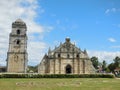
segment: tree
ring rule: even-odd
[[[38,68],[37,64],[36,66],[28,66],[28,72],[36,72],[37,74]]]
[[[116,64],[112,63],[108,65],[108,70],[109,68],[110,72],[114,72],[115,66],[115,65]]]
[[[94,56],[92,57],[91,58],[92,63],[96,70],[97,69],[98,69],[99,62],[97,57]]]
[[[120,59],[117,55],[114,60],[114,63],[116,68],[119,67],[120,67]]]
[[[115,59],[113,59],[114,62],[108,65],[108,70],[109,68],[110,72],[114,72],[114,71],[116,68],[120,68],[120,57],[116,56]]]
[[[105,71],[106,71],[107,67],[106,65],[107,65],[106,61],[104,60],[103,59],[102,66],[102,70]]]

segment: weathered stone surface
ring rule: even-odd
[[[74,74],[80,74],[87,73],[85,74],[90,73],[95,73],[95,70],[92,64],[92,63],[89,58],[86,50],[84,51],[82,51],[73,44],[70,42],[70,38],[66,38],[66,39],[65,43],[59,45],[61,46],[57,47],[53,50],[51,51],[49,48],[48,54],[44,56],[38,67],[38,73],[44,74],[48,73],[49,74],[71,74],[69,73]]]
[[[27,37],[26,33],[27,29],[26,25],[21,19],[17,19],[16,21],[12,23],[12,32],[10,33],[9,40],[9,47],[7,55],[7,72],[22,73],[26,72],[27,66],[28,57],[27,56]]]

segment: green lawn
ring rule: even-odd
[[[52,78],[54,79],[41,78],[43,79],[0,79],[0,90],[120,90],[120,79],[100,78],[72,78],[68,79],[70,78],[64,79],[58,79]]]

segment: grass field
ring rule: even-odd
[[[0,90],[120,90],[120,79],[116,79],[104,78],[76,78],[58,79],[52,78],[50,79],[46,78],[43,78],[39,79],[0,79]]]

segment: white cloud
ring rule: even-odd
[[[111,24],[114,26],[118,28],[120,28],[120,24],[119,23],[117,24]]]
[[[36,23],[34,20],[37,16],[38,14],[36,11],[38,10],[36,9],[39,9],[39,16],[40,14],[45,12],[44,9],[42,9],[40,5],[39,6],[37,0],[1,0],[0,3],[0,65],[6,65],[6,61],[5,61],[7,57],[8,46],[9,42],[9,34],[11,31],[11,27],[12,21],[13,23],[16,19],[21,18],[25,23],[26,21],[27,27],[28,38],[28,42],[30,42],[30,45],[29,43],[28,45],[29,62],[35,62],[31,60],[35,59],[33,60],[39,61],[40,61],[40,60],[42,56],[41,52],[43,52],[46,48],[46,44],[44,42],[40,42],[40,39],[38,44],[38,42],[36,43],[32,38],[36,38],[36,36],[32,33],[40,33],[41,36],[39,38],[43,39],[44,35],[43,37],[42,33],[50,30],[53,29],[51,26],[42,26]],[[35,54],[34,57],[34,59],[33,57],[33,53],[37,54],[35,58]],[[32,48],[35,50],[30,50],[30,48]],[[34,44],[34,47],[31,45],[32,44]],[[35,43],[37,44],[36,46],[35,44]],[[35,63],[37,64],[39,62]],[[37,48],[36,50],[35,47]],[[39,53],[39,57],[38,55]]]
[[[105,14],[118,12],[120,11],[120,9],[114,8],[110,8],[112,9],[107,9],[105,12]]]
[[[94,56],[98,57],[98,58],[100,61],[101,62],[104,60],[106,60],[108,64],[114,61],[112,60],[117,56],[119,56],[120,58],[120,51],[113,52],[103,51],[88,51],[88,53],[90,56],[90,57]]]
[[[28,45],[29,46],[28,49],[29,55],[28,53],[28,58],[32,60],[29,60],[29,64],[31,65],[32,63],[32,65],[39,64],[41,60],[43,57],[43,56],[47,50],[48,48],[48,47],[44,42],[40,42],[36,41],[38,42],[29,42]]]
[[[112,12],[116,12],[118,10],[116,8],[112,8],[111,11]]]
[[[113,48],[120,49],[120,45],[116,46],[112,46],[109,48]]]
[[[110,11],[110,9],[107,9],[105,12],[107,15]]]
[[[112,38],[107,39],[111,42],[115,42],[117,41],[113,38]]]

